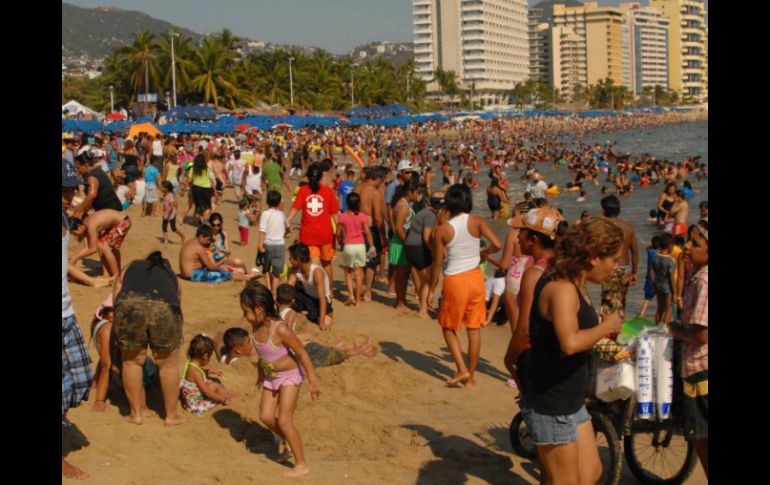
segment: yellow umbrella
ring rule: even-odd
[[[129,130],[128,136],[132,138],[136,138],[141,131],[154,136],[163,134],[151,123],[147,122],[145,123],[133,124]]]

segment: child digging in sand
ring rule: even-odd
[[[254,347],[259,357],[259,378],[256,385],[263,388],[260,410],[260,419],[262,423],[288,443],[291,451],[287,449],[278,458],[278,462],[286,462],[292,453],[296,462],[294,468],[286,473],[287,478],[305,475],[310,471],[305,459],[302,443],[298,432],[293,423],[293,415],[296,405],[300,387],[306,374],[311,398],[317,398],[320,393],[314,368],[307,353],[299,340],[292,330],[282,322],[270,290],[262,284],[254,283],[246,286],[240,296],[240,302],[244,317],[252,325]],[[291,348],[297,360],[288,355]]]
[[[234,393],[220,384],[209,380],[209,376],[222,375],[217,371],[203,369],[209,362],[215,348],[214,341],[206,335],[198,334],[191,341],[188,350],[188,359],[185,365],[180,386],[181,386],[182,405],[194,415],[199,416],[220,403],[226,405],[231,403]]]
[[[318,324],[320,329],[324,331],[331,329],[333,311],[331,297],[331,290],[328,276],[321,266],[310,263],[310,252],[308,246],[303,243],[296,243],[289,248],[291,268],[293,272],[289,277],[288,283],[297,289],[295,302],[293,309],[298,312],[307,311],[308,320]],[[322,291],[324,298],[320,297]]]

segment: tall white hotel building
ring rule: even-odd
[[[434,79],[434,71],[438,68],[456,73],[462,89],[469,95],[473,92],[473,98],[476,105],[486,106],[504,103],[508,94],[518,82],[525,82],[529,75],[529,52],[527,16],[527,0],[413,0],[414,34],[414,51],[417,76],[428,83],[428,92],[437,92],[438,86]]]

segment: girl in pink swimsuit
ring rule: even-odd
[[[270,290],[260,283],[249,283],[240,294],[241,308],[245,318],[252,326],[253,334],[252,343],[259,357],[259,378],[256,385],[263,388],[260,410],[260,419],[262,423],[286,442],[289,447],[278,457],[280,462],[288,461],[293,453],[295,460],[295,467],[284,475],[290,477],[308,474],[310,469],[305,461],[302,443],[298,432],[293,423],[293,416],[302,382],[306,375],[311,398],[316,398],[320,394],[316,375],[310,359],[301,342],[296,335],[281,319]]]

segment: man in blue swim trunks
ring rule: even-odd
[[[233,280],[240,281],[248,280],[249,276],[242,273],[234,273],[225,268],[225,259],[215,262],[209,249],[212,245],[212,228],[207,225],[200,225],[196,232],[196,237],[185,242],[180,251],[180,268],[182,277],[194,282],[217,283]]]

